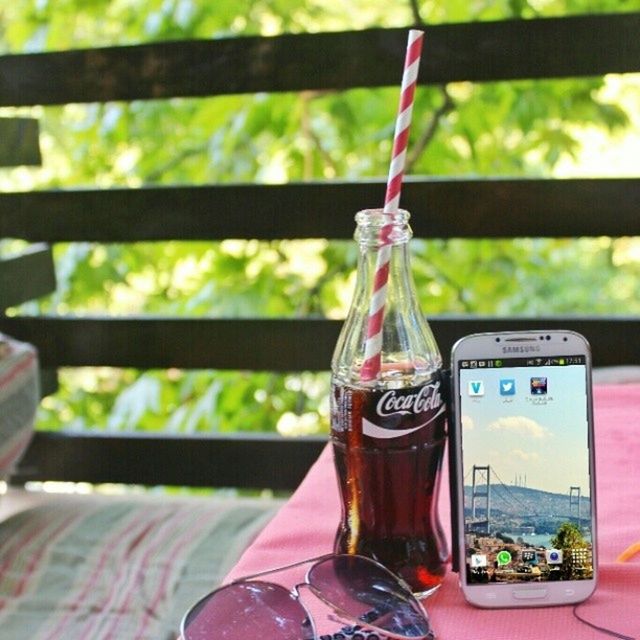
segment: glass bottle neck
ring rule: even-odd
[[[412,236],[408,212],[401,210],[391,214],[378,210],[366,210],[358,213],[356,219],[358,224],[355,236],[359,249],[357,280],[352,304],[336,348],[332,364],[334,379],[353,384],[384,388],[418,385],[428,380],[441,365],[441,359],[430,329],[420,310],[410,265],[409,241]],[[365,346],[371,331],[371,310],[383,308],[380,336],[380,369],[375,380],[369,380],[363,373],[363,364],[367,356]],[[379,297],[380,269],[387,269],[383,296]],[[388,262],[380,259],[381,254],[387,254]]]
[[[380,209],[369,209],[358,212],[356,219],[357,224],[355,239],[360,248],[361,252],[376,251],[381,247],[387,245],[395,246],[400,245],[407,245],[413,234],[409,222],[410,214],[403,209],[392,213],[387,213]]]
[[[382,252],[387,252],[388,266],[388,274],[385,298],[391,298],[391,303],[396,305],[398,294],[406,302],[415,297],[415,293],[410,265],[409,241],[413,234],[408,222],[410,214],[403,209],[393,213],[386,213],[379,209],[371,209],[359,212],[356,216],[357,226],[355,237],[359,247],[358,279],[357,288],[368,297],[372,294],[376,273],[380,267]]]

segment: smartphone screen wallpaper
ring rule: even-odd
[[[539,358],[508,358],[500,360],[463,360],[459,363],[464,489],[464,519],[467,583],[471,585],[495,582],[519,583],[593,579],[592,520],[589,467],[587,387],[587,369],[584,355]]]

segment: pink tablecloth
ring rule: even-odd
[[[616,563],[617,556],[630,545],[640,539],[640,385],[599,386],[595,390],[595,411],[600,569],[600,582],[595,595],[579,609],[580,614],[590,621],[628,635],[640,635],[640,554],[624,564]],[[327,447],[297,491],[244,554],[227,579],[233,578],[331,551],[340,511],[331,454]],[[435,630],[441,640],[487,640],[600,639],[607,637],[575,620],[571,606],[523,610],[481,610],[466,604],[458,586],[457,574],[449,573],[441,589],[425,602]],[[443,523],[448,529],[449,515],[449,496],[445,485],[440,502],[440,511]]]

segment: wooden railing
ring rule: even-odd
[[[404,54],[406,29],[376,29],[359,32],[312,34],[169,43],[0,57],[0,105],[23,106],[246,93],[291,91],[396,85]],[[274,185],[233,185],[0,193],[0,237],[22,238],[36,244],[69,241],[117,242],[241,238],[352,238],[352,217],[335,212],[354,212],[368,204],[383,201],[383,181],[332,182]],[[44,370],[67,366],[123,366],[143,369],[164,367],[285,371],[327,370],[341,323],[332,320],[22,317],[0,317],[0,330],[37,345]],[[323,438],[284,439],[273,436],[82,435],[65,432],[37,434],[15,480],[50,479],[193,485],[294,487],[325,442]],[[545,180],[523,179],[413,179],[403,188],[403,206],[415,213],[412,223],[416,236],[478,238],[640,236],[640,179]],[[640,13],[449,25],[428,27],[420,79],[421,83],[586,76],[640,71]],[[540,327],[567,327],[584,333],[593,345],[595,365],[640,363],[640,319],[619,317],[477,318],[464,316],[430,318],[443,354],[459,336],[475,331]],[[43,295],[54,287],[50,247],[35,245],[22,256],[0,263],[0,309]]]

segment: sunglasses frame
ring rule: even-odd
[[[334,610],[338,617],[350,623],[379,634],[390,640],[435,640],[435,635],[431,627],[429,617],[421,602],[413,594],[409,586],[404,580],[393,573],[376,560],[359,554],[340,554],[330,553],[240,577],[225,585],[219,587],[208,593],[191,606],[184,615],[180,624],[181,639],[186,640],[185,627],[189,615],[203,603],[218,593],[235,585],[246,583],[260,583],[272,586],[276,586],[295,599],[305,613],[310,624],[314,640],[321,640],[317,633],[313,616],[300,597],[300,589],[307,586],[317,598]],[[405,593],[422,617],[427,628],[427,633],[422,636],[408,636],[391,632],[380,627],[368,621],[362,621],[330,601],[308,580],[313,568],[328,560],[336,558],[359,559],[374,565],[393,579]],[[260,580],[255,580],[265,576],[294,569],[311,563],[304,576],[304,582],[298,583],[289,589],[279,583]]]

